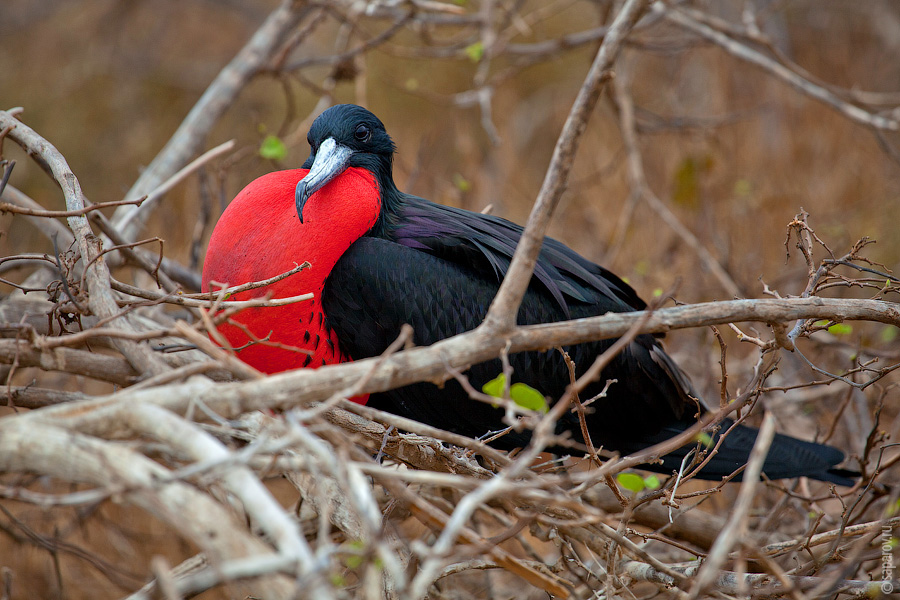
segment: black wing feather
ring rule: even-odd
[[[523,230],[521,226],[496,216],[479,214],[462,209],[436,204],[414,196],[405,195],[398,209],[397,225],[390,229],[386,237],[404,245],[424,250],[448,260],[469,266],[480,272],[493,271],[498,281],[505,275]],[[555,239],[547,237],[544,241],[535,270],[535,277],[553,297],[565,314],[568,307],[567,299],[589,304],[602,301],[607,310],[617,312],[645,309],[646,305],[632,288],[613,273],[589,261]]]

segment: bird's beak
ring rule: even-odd
[[[320,145],[313,163],[308,173],[297,185],[295,196],[297,213],[301,223],[303,222],[303,208],[309,198],[317,191],[323,187],[332,179],[344,171],[353,152],[350,148],[337,143],[333,138],[327,138]]]

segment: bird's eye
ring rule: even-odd
[[[357,125],[354,136],[357,140],[362,141],[366,141],[370,138],[371,134],[369,127],[364,124]]]

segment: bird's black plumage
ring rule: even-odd
[[[324,160],[319,149],[341,147],[341,168],[362,167],[376,175],[382,194],[382,212],[375,226],[343,255],[327,278],[322,300],[329,326],[334,329],[343,349],[355,359],[379,355],[397,336],[404,322],[413,326],[415,343],[422,346],[476,328],[482,321],[508,267],[523,228],[503,219],[440,205],[400,192],[391,177],[394,145],[381,122],[367,110],[349,104],[327,109],[314,123],[308,135],[312,153],[304,165],[313,175]],[[598,393],[609,379],[617,379],[587,417],[592,444],[628,454],[670,437],[690,426],[703,410],[686,377],[650,335],[638,336],[582,395],[586,398]],[[633,289],[609,271],[590,262],[556,240],[546,238],[517,318],[518,324],[533,324],[643,309],[645,305]],[[437,427],[476,437],[503,427],[501,410],[470,399],[458,383],[450,380],[442,388],[424,382],[373,396],[372,403]],[[771,478],[807,476],[849,485],[846,472],[832,468],[844,458],[838,449],[778,435],[775,439],[763,470]],[[570,378],[562,355],[556,350],[512,354],[513,380],[528,384],[554,400],[561,396]],[[699,476],[721,478],[745,464],[757,433],[753,428],[738,425]],[[612,341],[608,340],[565,348],[580,369],[586,369]],[[502,371],[499,359],[473,366],[466,375],[477,389]],[[567,414],[557,427],[581,442],[580,427],[575,414]],[[528,443],[527,430],[502,437],[497,445],[509,448]],[[663,471],[677,469],[691,445],[664,458]],[[314,189],[304,189],[302,181],[296,194],[299,212]]]

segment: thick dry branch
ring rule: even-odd
[[[29,386],[8,386],[5,391],[6,400],[5,404],[12,407],[34,409],[52,405],[78,401],[82,401],[90,399],[88,395],[78,392],[63,391]],[[1,399],[0,404],[4,403]]]
[[[70,373],[116,384],[122,386],[128,386],[137,382],[140,375],[125,359],[92,352],[67,348],[59,348],[43,351],[24,340],[0,339],[0,364],[17,364],[19,368],[34,367],[47,371],[56,371]]]
[[[881,521],[877,521],[850,526],[816,534],[804,539],[793,539],[767,545],[760,549],[761,553],[776,554],[793,549],[806,548],[827,543],[837,539],[856,536],[880,530],[884,527],[894,528],[900,525],[900,515]]]
[[[369,378],[358,393],[374,393],[421,381],[444,381],[450,377],[446,365],[462,370],[471,365],[498,357],[505,349],[508,338],[510,352],[542,349],[588,341],[622,336],[639,320],[645,318],[643,312],[613,314],[561,323],[521,327],[501,338],[479,329],[444,340],[429,347],[407,350],[385,358],[375,358],[317,369],[287,372],[251,382],[222,384],[196,381],[145,390],[127,390],[80,405],[76,411],[64,406],[47,408],[41,411],[45,419],[75,419],[86,411],[121,402],[147,401],[180,413],[187,411],[192,402],[202,402],[223,416],[232,417],[255,409],[292,407],[302,403],[326,399],[336,392],[353,386],[362,378]],[[806,298],[723,301],[656,310],[647,320],[641,332],[663,332],[684,328],[743,321],[780,322],[802,318],[846,320],[860,319],[900,324],[900,308],[897,304],[880,301]]]

